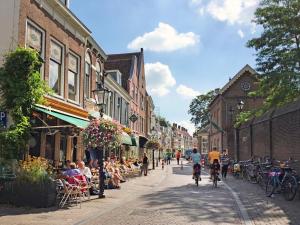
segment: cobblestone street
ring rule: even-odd
[[[85,224],[142,225],[159,224],[174,224],[178,225],[191,224],[250,224],[272,224],[276,225],[293,224],[298,224],[299,216],[299,202],[298,198],[292,202],[285,202],[279,195],[272,199],[264,197],[264,192],[255,185],[229,177],[225,184],[221,181],[218,188],[214,189],[206,173],[202,177],[199,187],[196,187],[191,177],[191,166],[188,164],[184,165],[183,170],[173,162],[171,165],[166,167],[164,171],[157,169],[151,172],[148,177],[135,178],[130,180],[123,185],[121,190],[112,190],[106,191],[106,199],[95,199],[91,201],[82,203],[81,209],[77,205],[68,209],[57,210],[54,208],[48,210],[38,209],[33,210],[20,208],[1,208],[0,220],[0,224],[74,224],[78,225]]]

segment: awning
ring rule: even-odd
[[[144,146],[148,140],[147,138],[143,136],[139,136],[139,144],[140,148],[144,148]]]
[[[132,145],[132,140],[130,136],[125,132],[122,132],[121,137],[121,144],[128,145]]]
[[[34,106],[34,109],[47,114],[55,117],[71,124],[76,126],[77,127],[84,129],[85,128],[89,125],[89,123],[88,119],[84,120],[84,118],[81,119],[77,117],[66,114],[64,114],[53,109],[47,108],[46,107],[44,108],[38,106]]]
[[[132,144],[132,146],[138,146],[139,144],[138,138],[134,137],[136,136],[131,136]]]

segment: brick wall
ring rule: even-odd
[[[238,129],[238,138],[236,141],[238,145],[239,160],[244,160],[249,159],[253,157],[257,158],[260,157],[262,158],[266,156],[279,160],[286,160],[291,157],[296,160],[300,161],[300,100],[299,100],[284,107],[271,111],[247,124],[244,125]],[[300,163],[297,163],[293,166],[300,169]]]

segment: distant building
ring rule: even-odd
[[[239,111],[238,107],[240,103],[244,106],[242,110],[248,110],[256,108],[261,105],[263,101],[262,98],[253,97],[249,97],[248,93],[257,89],[257,82],[256,71],[247,65],[243,68],[220,90],[218,94],[210,104],[209,106],[209,110],[211,117],[211,122],[209,126],[209,149],[215,147],[219,150],[228,149],[228,152],[231,157],[234,157],[235,148],[234,143],[234,128],[235,118]]]

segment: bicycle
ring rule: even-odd
[[[268,175],[272,167],[272,165],[268,162],[264,163],[260,163],[257,167],[257,178],[256,176],[257,183],[261,188],[265,189],[267,184],[268,179]]]
[[[217,171],[213,171],[212,173],[213,183],[213,187],[216,188],[217,188],[217,183],[219,178],[218,177],[219,173]]]
[[[279,167],[275,167],[269,172],[269,176],[268,181],[266,187],[266,194],[268,197],[272,197],[276,192],[278,193],[282,193],[287,201],[290,201],[294,199],[297,193],[298,186],[298,182],[295,176],[296,175],[294,170],[288,165],[290,161],[286,161]]]
[[[200,176],[201,172],[201,168],[200,164],[195,164],[194,167],[194,175],[195,183],[198,187],[199,185]]]

